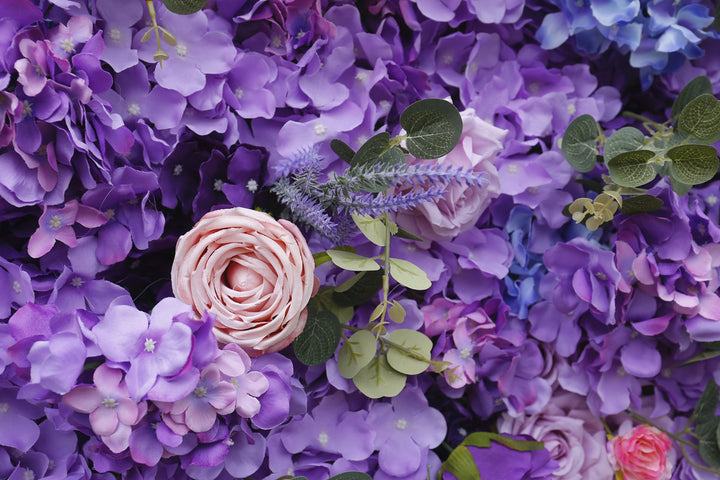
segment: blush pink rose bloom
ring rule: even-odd
[[[294,224],[284,220],[275,220],[268,214],[240,207],[209,212],[187,233],[179,238],[171,273],[172,288],[175,296],[191,305],[198,316],[208,310],[216,315],[215,333],[220,343],[239,345],[251,356],[278,351],[290,344],[302,331],[306,323],[308,301],[315,292],[314,259],[302,234]]]
[[[397,212],[395,220],[400,227],[417,235],[424,239],[440,241],[452,239],[459,234],[472,228],[490,204],[500,193],[500,184],[498,171],[494,164],[495,155],[502,150],[504,139],[508,131],[494,126],[478,117],[473,109],[468,109],[460,113],[463,123],[463,130],[459,143],[449,154],[436,160],[421,160],[410,158],[407,164],[437,164],[472,169],[476,172],[483,172],[486,182],[482,187],[453,184],[448,186],[446,194],[437,200],[425,202],[409,210]]]
[[[609,460],[615,471],[621,471],[625,480],[669,480],[672,476],[672,462],[669,455],[672,446],[668,435],[654,427],[646,425],[638,425],[622,435],[615,437],[608,441],[607,446]]]

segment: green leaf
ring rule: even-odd
[[[684,366],[703,361],[720,356],[720,351],[704,351],[692,357],[681,364],[680,366]]]
[[[423,241],[423,239],[401,228],[398,228],[398,231],[396,235],[397,237],[416,241]]]
[[[720,401],[720,394],[717,383],[712,379],[707,384],[696,405],[691,416],[700,423],[703,423],[714,417],[717,408]]]
[[[594,167],[596,163],[598,153],[597,142],[600,132],[599,126],[593,117],[588,114],[583,114],[572,121],[568,126],[563,137],[561,147],[563,154],[570,165],[577,171],[583,173],[591,171]]]
[[[197,12],[203,8],[207,1],[208,0],[162,0],[167,9],[172,12],[177,14],[184,15],[188,15]]]
[[[645,150],[638,150],[619,154],[611,159],[607,164],[609,174],[613,182],[621,186],[631,187],[635,187],[646,184],[656,177],[656,172],[650,161],[656,156],[653,152]]]
[[[354,472],[346,472],[335,475],[329,478],[328,480],[373,480],[367,473],[362,472],[358,472],[352,471]]]
[[[432,285],[425,272],[420,268],[409,261],[395,258],[389,258],[390,270],[390,275],[400,284],[408,288],[416,290],[426,290]]]
[[[365,395],[370,398],[393,397],[400,393],[404,387],[407,379],[406,375],[398,372],[389,366],[385,355],[379,355],[363,368],[353,377],[353,381],[357,388]]]
[[[641,150],[644,145],[646,138],[639,129],[631,127],[623,127],[610,136],[607,140],[604,147],[603,155],[606,163],[611,159],[622,153],[629,151]]]
[[[391,305],[388,312],[391,320],[397,323],[401,323],[405,320],[406,312],[402,305],[396,300],[394,300]]]
[[[665,204],[662,200],[652,195],[646,194],[641,194],[643,195],[632,196],[623,199],[623,203],[620,208],[621,212],[627,215],[631,215],[639,213],[652,212],[661,208]]]
[[[356,271],[366,271],[379,270],[380,268],[379,264],[373,259],[350,252],[339,250],[328,250],[327,252],[334,264],[344,269]]]
[[[705,145],[685,145],[683,146],[678,146],[668,150],[667,155],[672,161],[669,172],[670,176],[685,184],[694,185],[708,181],[717,173],[720,162],[717,151],[714,147]]]
[[[409,375],[416,375],[423,372],[428,368],[431,357],[431,352],[433,345],[432,341],[425,335],[419,331],[408,329],[398,329],[391,332],[388,337],[388,340],[400,345],[411,352],[415,355],[427,360],[422,360],[415,358],[404,351],[395,347],[391,343],[387,352],[387,360],[391,367],[400,372]]]
[[[682,111],[679,116],[677,123],[677,128],[680,133],[690,134],[697,139],[705,143],[709,144],[720,140],[720,102],[711,94],[702,94],[689,102]]]
[[[672,120],[676,120],[682,111],[689,102],[700,95],[713,93],[712,84],[707,76],[697,76],[685,85],[678,95],[672,107],[670,116]]]
[[[346,143],[338,139],[333,139],[330,143],[331,150],[347,163],[351,163],[356,152]]]
[[[410,105],[401,114],[400,123],[407,133],[406,146],[411,155],[419,159],[435,159],[447,154],[455,148],[461,136],[463,127],[462,119],[458,111],[452,103],[439,99],[424,99]]]
[[[454,476],[457,480],[482,480],[480,476],[479,470],[469,449],[464,445],[460,445],[451,452],[447,459],[443,462],[441,471],[437,478],[443,478],[442,472],[446,471]]]
[[[466,438],[461,444],[485,448],[489,447],[491,441],[501,444],[517,451],[527,451],[540,450],[544,448],[543,442],[513,439],[500,434],[489,432],[474,432],[466,437]]]
[[[378,291],[382,286],[382,279],[385,272],[381,270],[370,271],[362,272],[360,277],[349,289],[342,292],[334,292],[332,296],[333,300],[338,306],[345,307],[352,307],[360,305],[370,300]]]
[[[370,215],[362,215],[352,211],[351,216],[354,222],[367,239],[379,246],[386,246],[386,241],[388,232],[388,228],[380,217],[375,218]]]
[[[391,144],[389,132],[380,132],[369,139],[364,143],[354,155],[350,163],[353,167],[368,164],[372,164],[381,163],[391,165],[397,165],[404,162],[404,154],[400,148],[396,145]],[[376,191],[385,191],[386,187]]]
[[[339,350],[337,363],[340,375],[346,378],[352,378],[373,359],[377,351],[377,341],[374,334],[367,330],[359,330],[352,335],[343,345]]]
[[[341,325],[336,316],[331,312],[324,310],[316,311],[309,311],[304,329],[293,342],[293,349],[299,361],[306,365],[317,365],[322,363],[329,359],[334,353],[337,348],[341,337],[342,329]]]
[[[720,447],[718,444],[718,428],[720,428],[720,418],[714,416],[713,421],[706,424],[709,428],[705,430],[701,433],[697,430],[699,437],[699,452],[702,459],[712,468],[716,469],[720,468]]]

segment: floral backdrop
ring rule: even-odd
[[[720,475],[718,384],[720,380],[720,214],[717,145],[720,138],[720,11],[711,0],[206,0],[6,0],[0,6],[0,479],[328,479],[471,479],[710,480]]]

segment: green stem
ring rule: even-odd
[[[408,349],[404,346],[388,339],[381,337],[377,337],[378,341],[384,346],[388,346],[399,350],[414,359],[428,363],[430,366],[433,361],[413,351]],[[367,329],[343,324],[342,327],[349,330],[356,332]]]
[[[666,127],[664,125],[654,121],[645,116],[634,113],[634,112],[625,111],[621,114],[627,118],[632,118],[641,121],[646,124],[651,125],[658,130],[662,130]]]
[[[700,465],[689,458],[685,449],[685,445],[682,444],[680,445],[683,455],[689,464],[693,467],[707,472],[716,474],[720,474],[720,470],[713,469]]]

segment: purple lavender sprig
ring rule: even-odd
[[[438,185],[426,190],[413,190],[389,194],[382,193],[378,194],[367,193],[360,195],[352,196],[338,201],[338,211],[356,212],[365,215],[378,215],[384,213],[408,209],[412,208],[418,204],[440,198],[444,195],[446,191],[444,185]]]

